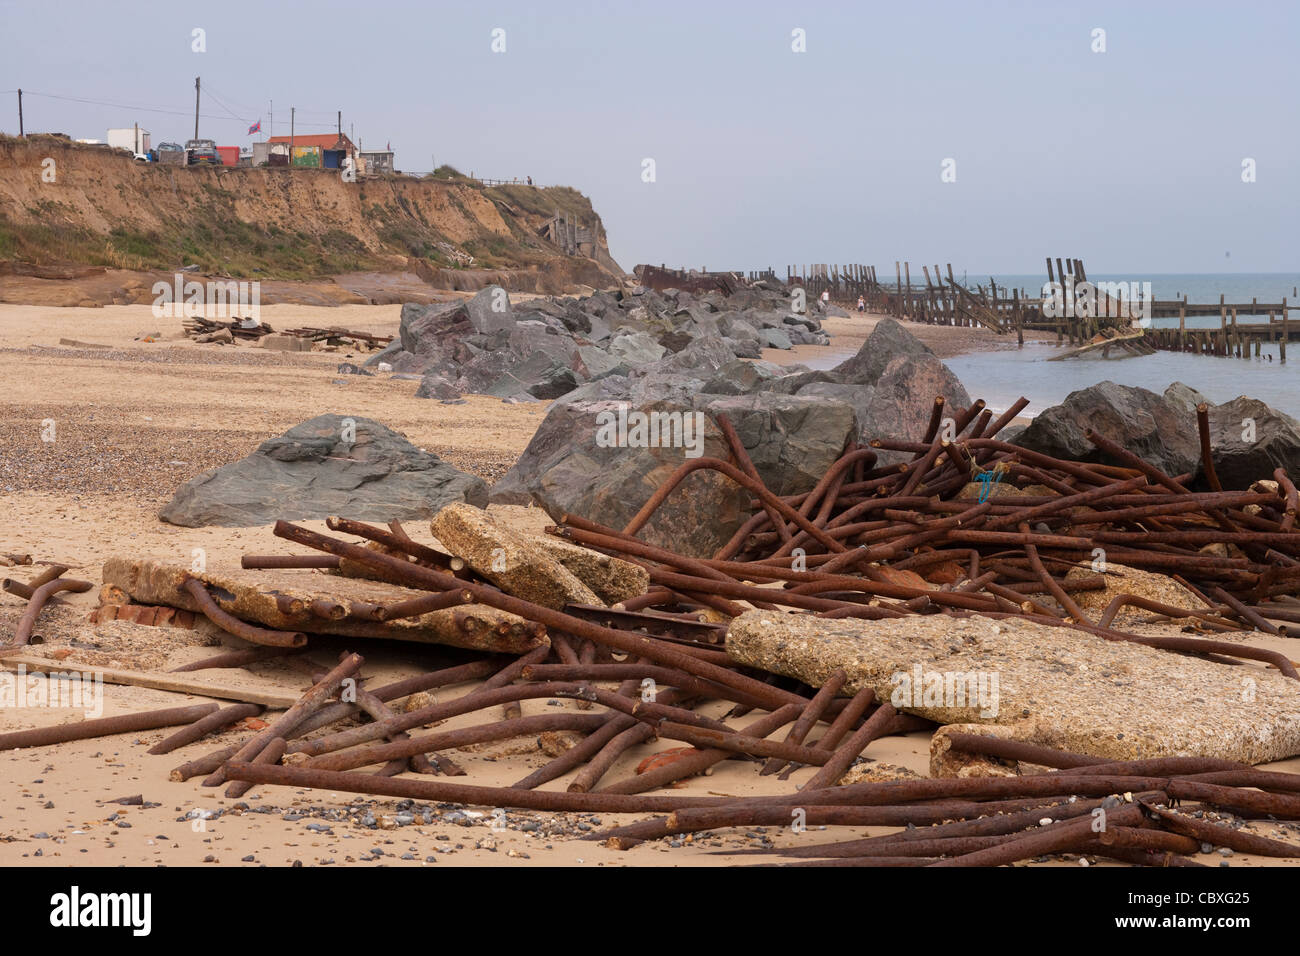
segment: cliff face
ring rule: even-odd
[[[194,263],[204,272],[252,278],[302,279],[362,270],[406,270],[454,281],[457,274],[503,273],[564,276],[591,285],[615,284],[623,272],[609,255],[603,226],[587,198],[572,188],[485,187],[467,178],[360,177],[357,182],[345,183],[337,170],[269,168],[179,167],[136,162],[124,152],[75,144],[49,135],[24,138],[0,137],[0,258],[38,266],[76,264],[135,270],[170,270]],[[540,234],[556,213],[590,227],[593,240],[586,256],[572,256]]]

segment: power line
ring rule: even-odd
[[[41,93],[24,89],[24,95],[37,96],[59,100],[138,111],[191,117],[192,112],[171,109],[148,107],[137,105],[95,100],[91,99],[54,94]],[[232,117],[217,115],[201,114],[202,118],[229,121]]]
[[[247,121],[245,117],[240,117],[228,106],[209,88],[207,91],[208,96],[224,109],[233,118],[240,119],[242,123]]]
[[[42,93],[24,89],[24,96],[38,96],[53,99],[121,109],[190,117],[193,112],[172,109],[149,107],[54,94]],[[218,100],[218,102],[232,114],[228,116],[205,114],[200,114],[201,118],[210,120],[248,122],[244,119],[234,115],[232,111]],[[336,124],[304,123],[304,127],[327,129],[333,129]]]
[[[233,98],[219,92],[209,83],[205,89],[227,101],[231,102],[236,107],[250,114],[257,111],[248,105],[233,101]]]

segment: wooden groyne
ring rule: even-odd
[[[866,311],[926,324],[985,328],[999,335],[1014,334],[1022,345],[1025,330],[1054,333],[1058,345],[1087,346],[1101,337],[1142,340],[1142,348],[1192,352],[1210,355],[1260,356],[1264,344],[1278,343],[1281,361],[1285,361],[1286,343],[1300,331],[1289,323],[1289,301],[1236,303],[1191,303],[1187,299],[1159,300],[1115,291],[1112,283],[1090,284],[1082,259],[1046,257],[1047,281],[1059,292],[1046,298],[1041,291],[999,286],[991,276],[987,285],[957,282],[951,263],[920,264],[915,274],[910,261],[896,260],[893,281],[879,279],[875,266],[860,263],[787,265],[783,281],[789,286],[803,289],[810,309],[825,292],[836,305],[853,310],[861,298]],[[773,267],[743,273],[661,268],[644,267],[643,282],[657,288],[675,287],[697,291],[732,291],[747,282],[781,278]],[[1179,328],[1136,329],[1138,318],[1179,318]],[[1220,316],[1219,329],[1186,328],[1188,317]],[[1265,322],[1238,322],[1239,315],[1267,317]]]
[[[1201,311],[1189,311],[1184,301],[1175,314],[1180,319],[1178,328],[1145,329],[1145,342],[1156,349],[1214,356],[1244,358],[1261,357],[1264,345],[1278,344],[1279,362],[1286,363],[1287,343],[1300,332],[1289,320],[1287,299],[1283,298],[1280,304],[1265,306],[1267,322],[1238,323],[1238,315],[1243,307],[1222,302],[1216,307],[1220,318],[1220,328],[1186,328],[1186,318],[1190,315],[1214,314]],[[1260,307],[1252,302],[1251,311]]]

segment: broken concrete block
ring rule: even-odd
[[[548,552],[535,545],[533,539],[498,525],[484,510],[470,505],[457,503],[444,507],[431,520],[431,532],[448,551],[461,558],[475,571],[511,595],[556,609],[561,609],[569,603],[602,605],[602,601],[591,589]]]
[[[1300,683],[1264,666],[1226,664],[1022,620],[932,615],[875,621],[819,619],[807,614],[751,611],[732,621],[725,650],[737,662],[821,686],[837,668],[847,672],[846,695],[870,686],[881,701],[940,723],[996,726],[1023,741],[1116,760],[1169,756],[1207,756],[1258,764],[1300,754]]]
[[[888,763],[871,761],[860,763],[850,767],[838,781],[836,785],[845,786],[860,783],[888,782],[921,779],[921,775],[907,768]]]
[[[618,558],[578,546],[551,535],[529,536],[529,542],[550,555],[577,577],[601,598],[603,602],[611,606],[643,594],[649,589],[649,573],[646,568]]]
[[[375,581],[296,571],[225,569],[194,574],[187,568],[157,560],[114,557],[104,562],[103,583],[121,588],[134,602],[166,605],[201,614],[198,604],[180,587],[189,576],[207,583],[217,605],[237,618],[275,629],[442,644],[476,650],[519,655],[548,642],[543,626],[495,608],[470,604],[381,623],[360,617],[364,606],[396,604],[429,593]],[[337,620],[311,614],[309,605],[318,598],[337,602],[349,609],[349,615]],[[282,603],[292,610],[281,611]]]
[[[1099,590],[1071,590],[1069,582],[1094,575],[1088,567],[1074,567],[1065,575],[1065,587],[1080,608],[1086,612],[1096,612],[1094,619],[1118,596],[1125,593],[1182,608],[1205,609],[1201,599],[1166,575],[1106,562],[1103,577],[1106,586]],[[1150,616],[1152,612],[1134,606],[1124,606],[1117,613],[1113,626],[1123,630],[1128,625]],[[1046,597],[1039,594],[1036,599]]]
[[[1021,740],[1015,728],[997,725],[977,724],[950,724],[937,729],[931,739],[930,752],[930,776],[938,777],[967,778],[971,777],[1016,776],[1025,773],[1041,772],[1046,769],[1018,761],[1011,761],[952,749],[949,734],[958,732],[1004,739]]]

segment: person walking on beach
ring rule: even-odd
[[[865,302],[864,298],[861,294],[857,301],[857,311],[861,313],[861,312],[865,312]]]
[[[820,297],[821,309],[824,314],[826,312],[830,304],[830,295],[829,290],[824,290]]]

